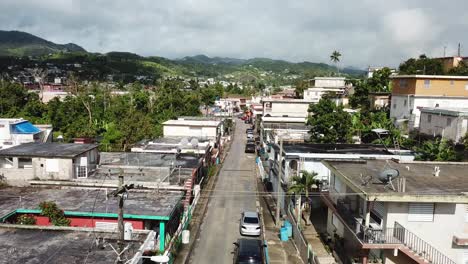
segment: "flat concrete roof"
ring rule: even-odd
[[[79,213],[83,216],[100,216],[117,217],[118,209],[118,199],[110,196],[107,200],[106,194],[111,192],[114,189],[109,189],[107,193],[105,189],[63,188],[42,188],[26,187],[22,188],[18,187],[7,187],[1,189],[0,202],[0,218],[5,216],[18,209],[27,210],[39,210],[39,204],[44,201],[54,201],[59,207],[65,211],[66,215],[70,213],[74,214]],[[138,219],[145,219],[168,218],[183,196],[183,192],[170,192],[164,191],[154,192],[143,192],[134,190],[129,193],[128,197],[125,201],[124,217]]]
[[[90,232],[75,231],[39,229],[16,228],[3,226],[0,225],[0,263],[83,263],[86,258],[86,263],[103,264],[114,263],[117,255],[111,247],[117,248],[117,234],[96,232],[92,236]],[[129,259],[133,257],[132,252],[138,250],[147,234],[134,234],[135,239],[130,243],[125,242],[125,245],[130,247],[125,254]],[[105,238],[106,242],[112,245],[98,248],[95,241],[95,236]]]
[[[285,129],[298,130],[302,130],[309,131],[310,129],[310,127],[303,123],[299,123],[283,122],[269,122],[263,124],[264,129]]]
[[[165,122],[164,121],[163,125],[178,126],[191,126],[210,127],[218,127],[222,122],[222,121],[202,120],[169,120]]]
[[[262,102],[266,102],[283,103],[301,104],[306,104],[315,103],[316,101],[300,99],[291,99],[287,98],[289,99],[262,99]]]
[[[283,143],[283,150],[286,154],[291,153],[318,153],[341,154],[364,154],[387,155],[392,155],[392,153],[386,150],[383,145],[373,144],[326,144],[304,143]],[[275,149],[279,149],[278,145],[274,145]]]
[[[434,107],[421,107],[420,110],[422,112],[437,114],[452,116],[458,117],[461,116],[468,116],[468,108],[456,108]]]
[[[322,162],[336,174],[342,177],[347,184],[356,192],[367,195],[370,200],[377,199],[377,201],[414,202],[451,202],[468,203],[468,172],[468,163],[430,162],[397,162],[390,160],[334,161],[328,160]],[[397,192],[387,187],[378,180],[378,174],[387,169],[395,169],[399,171],[400,177],[406,178],[406,188],[405,192]],[[361,175],[365,177],[372,176],[372,180],[366,185],[364,185]],[[438,177],[434,176],[434,172],[436,165],[441,170]],[[397,180],[393,179],[393,184],[397,189]]]
[[[171,172],[169,168],[165,169],[153,168],[122,168],[122,170],[104,165],[97,169],[85,179],[77,179],[76,181],[85,183],[94,182],[99,186],[105,178],[105,183],[117,183],[120,172],[125,176],[125,181],[130,184],[133,183],[138,185],[142,185],[146,187],[154,186],[155,184],[159,183],[163,186],[168,184],[174,186],[183,186],[187,179],[191,178],[193,171],[191,168],[181,168],[180,170],[177,168]]]
[[[180,155],[172,154],[150,153],[146,152],[100,152],[100,164],[103,165],[128,166],[143,167],[168,167],[173,166],[177,167],[180,166],[183,168],[198,168],[201,162],[200,158],[196,155],[186,154],[178,154]]]
[[[393,76],[390,76],[391,79],[403,79],[401,78],[410,79],[450,79],[457,80],[455,79],[464,80],[468,80],[468,76],[460,76],[442,75],[397,75]]]
[[[0,150],[0,157],[34,157],[57,158],[73,158],[78,156],[90,150],[97,148],[99,146],[96,144],[85,144],[63,143],[26,143],[17,146],[2,150]]]

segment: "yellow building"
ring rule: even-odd
[[[462,108],[468,106],[468,76],[428,75],[401,75],[391,77],[392,81],[392,90],[391,109],[390,116],[396,120],[397,124],[408,122],[408,128],[411,130],[419,127],[420,111],[420,107],[441,107]]]

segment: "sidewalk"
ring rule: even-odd
[[[267,194],[263,184],[258,177],[257,180],[258,191],[263,195],[259,196],[260,205],[264,228],[264,239],[267,241],[269,257],[269,263],[274,264],[284,263],[285,264],[303,264],[303,263],[292,240],[291,239],[286,242],[281,241],[279,237],[279,228],[275,227],[274,216],[276,208],[275,206],[275,202],[271,196]]]
[[[326,220],[322,217],[310,217],[313,218],[310,225],[306,225],[302,222],[302,231],[305,238],[312,248],[312,249],[320,264],[331,264],[336,263],[335,259],[334,259],[332,254],[327,251],[321,239],[319,234],[326,231]],[[311,214],[318,216],[326,214],[327,213],[319,210],[312,210]]]

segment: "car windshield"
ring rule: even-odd
[[[259,220],[258,222],[258,218],[254,217],[245,217],[244,219],[244,223],[251,224],[258,224]]]

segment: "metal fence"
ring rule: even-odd
[[[319,264],[319,263],[312,250],[312,248],[307,241],[299,227],[298,227],[296,219],[292,211],[291,205],[287,211],[287,220],[291,222],[292,226],[292,238],[299,252],[299,254],[304,263],[311,264]]]

